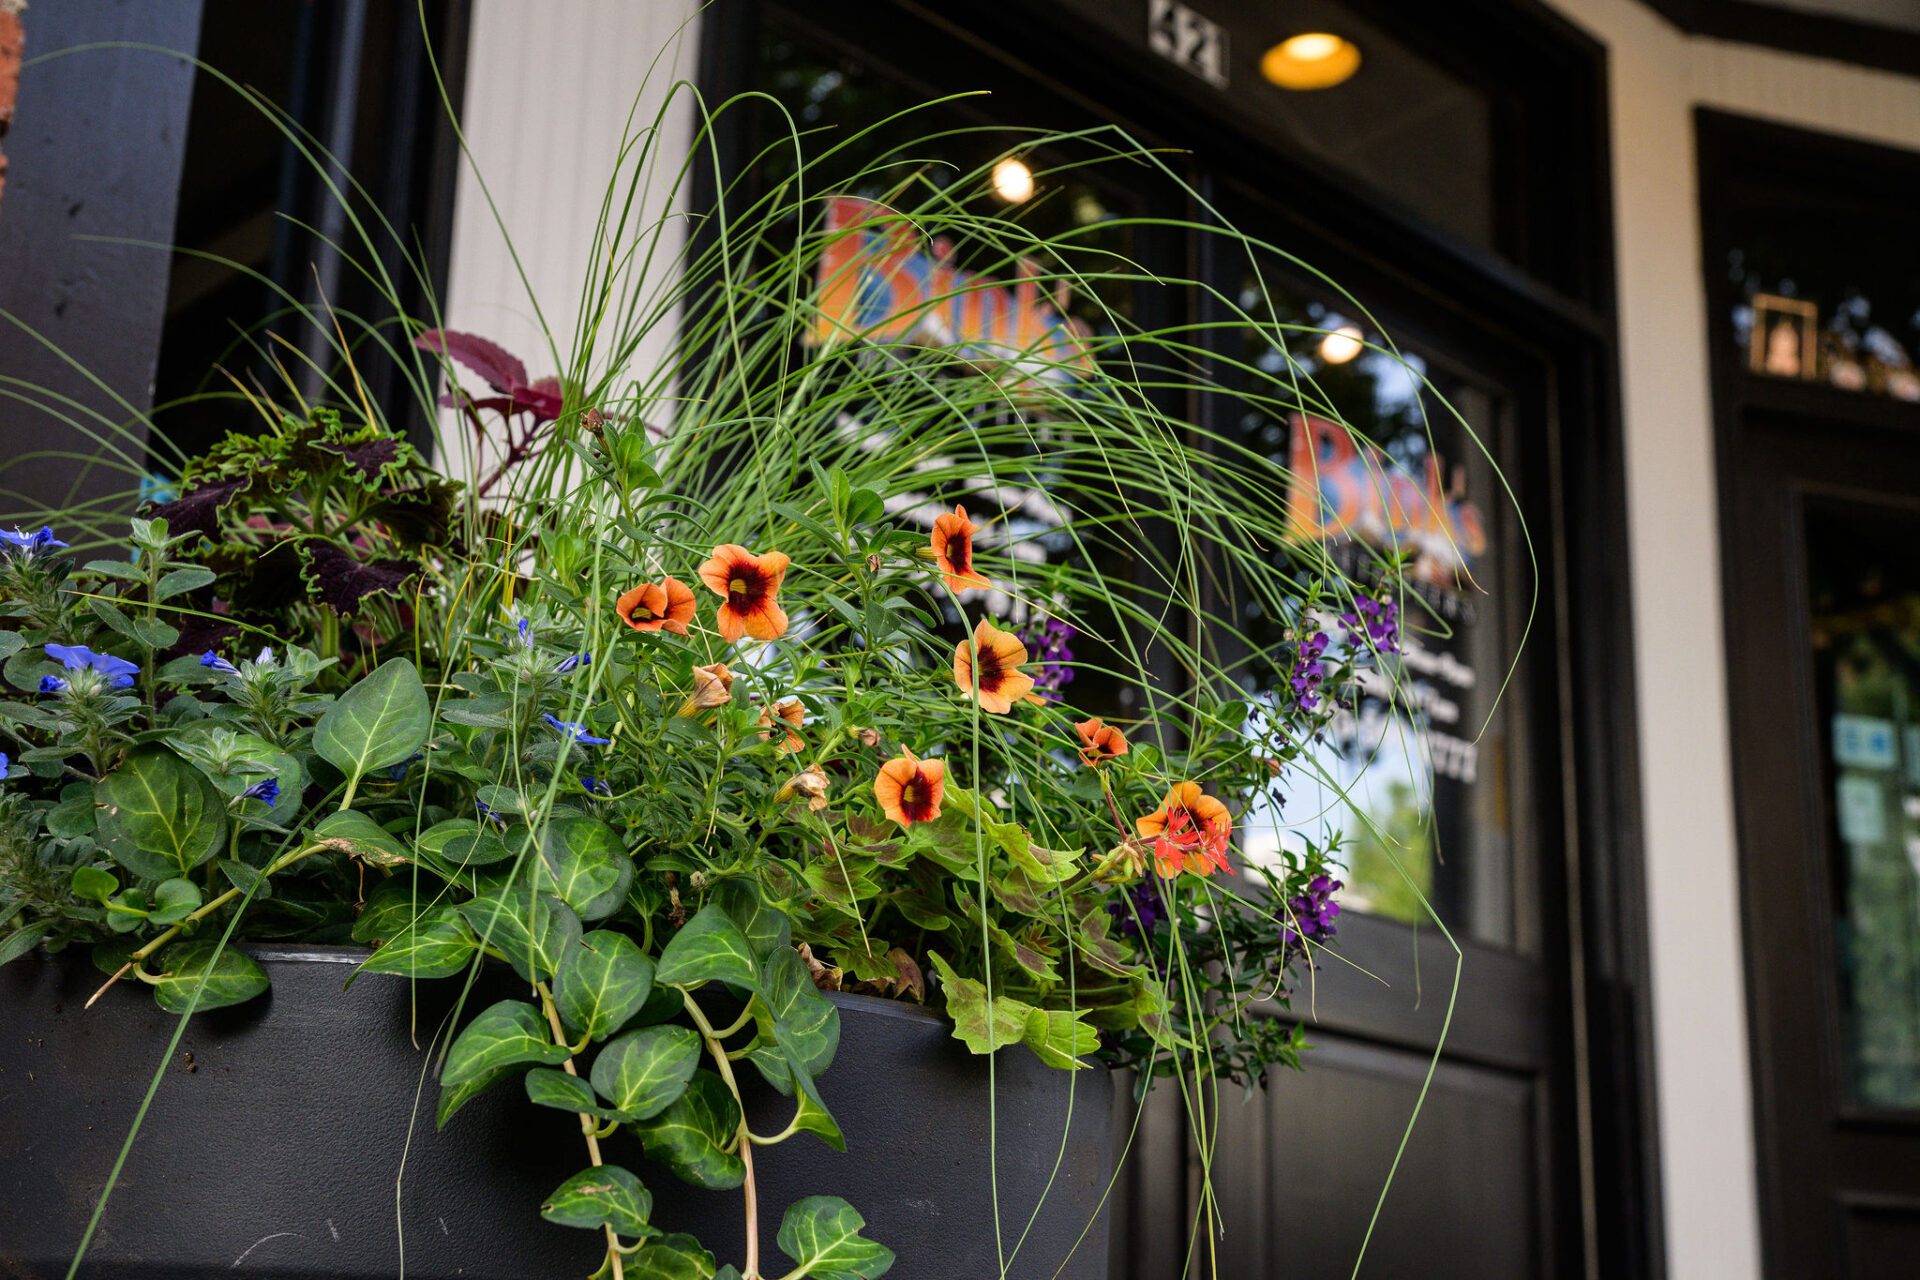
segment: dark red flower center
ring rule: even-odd
[[[739,562],[730,567],[728,586],[728,603],[737,609],[751,609],[760,603],[767,591],[767,577],[757,566],[749,562]]]
[[[964,574],[971,572],[971,536],[963,530],[950,533],[946,546],[947,558],[955,573]]]
[[[993,647],[978,647],[978,684],[980,689],[987,692],[997,692],[1004,682],[1008,672],[1001,656]]]
[[[899,806],[903,815],[911,822],[929,821],[933,816],[933,788],[922,773],[916,771],[912,778],[902,784],[899,799]]]

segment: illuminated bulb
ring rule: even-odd
[[[1026,202],[1034,194],[1035,186],[1033,174],[1029,167],[1018,159],[1009,157],[1001,160],[995,165],[991,175],[991,183],[995,194],[1008,203]]]
[[[1346,81],[1358,71],[1361,61],[1360,51],[1356,45],[1340,36],[1322,31],[1296,35],[1268,49],[1261,59],[1261,73],[1268,81],[1282,88],[1294,90],[1313,90],[1333,87]]]
[[[1326,363],[1332,365],[1344,364],[1355,358],[1364,349],[1363,332],[1353,325],[1344,325],[1325,334],[1318,348],[1320,358]]]

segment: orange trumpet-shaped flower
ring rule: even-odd
[[[988,588],[992,583],[974,569],[974,542],[978,527],[969,519],[963,506],[957,506],[952,513],[943,513],[936,518],[930,536],[931,553],[948,587],[955,591],[971,588]]]
[[[725,705],[731,701],[731,685],[736,677],[723,662],[692,667],[693,691],[678,713],[683,717],[693,716],[700,711]]]
[[[1225,854],[1232,834],[1232,822],[1223,802],[1205,793],[1197,782],[1185,781],[1172,787],[1156,812],[1136,819],[1137,833],[1153,841],[1153,850],[1161,876],[1172,877],[1186,871],[1205,877],[1217,869],[1234,874]]]
[[[984,710],[998,715],[1010,712],[1013,702],[1023,700],[1042,701],[1031,693],[1035,679],[1019,670],[1029,656],[1025,646],[1015,634],[997,629],[984,619],[978,623],[971,641],[962,640],[956,647],[954,657],[954,680],[964,696],[971,698],[975,695],[976,679],[974,651],[978,652],[977,686],[979,703]]]
[[[915,823],[932,821],[939,817],[944,790],[945,763],[939,760],[923,761],[904,751],[902,755],[886,762],[875,777],[874,790],[886,816],[903,827],[909,827]]]
[[[805,745],[797,730],[803,726],[805,713],[804,706],[797,698],[789,698],[762,710],[758,723],[762,740],[772,738],[775,718],[785,722],[785,738],[781,750],[788,752],[801,751]]]
[[[747,634],[758,640],[775,640],[788,629],[788,616],[778,603],[778,594],[791,559],[778,551],[756,556],[737,543],[715,546],[711,557],[700,566],[698,573],[704,584],[723,599],[718,611],[717,624],[721,637],[730,644]]]
[[[1098,717],[1074,724],[1074,728],[1081,744],[1079,755],[1082,761],[1091,768],[1129,752],[1129,744],[1121,731],[1116,727],[1107,725]]]
[[[665,631],[686,636],[695,611],[695,597],[690,588],[676,578],[668,577],[661,582],[641,584],[622,594],[616,602],[616,611],[628,626],[639,631]]]

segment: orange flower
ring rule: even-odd
[[[758,723],[762,740],[771,739],[773,723],[776,717],[787,723],[787,727],[782,751],[795,752],[802,750],[805,744],[797,731],[804,723],[804,705],[797,699],[790,698],[775,704],[770,708],[763,708]]]
[[[690,588],[676,578],[668,577],[659,583],[648,583],[637,586],[621,595],[616,604],[616,611],[626,624],[637,631],[665,631],[686,636],[695,610],[695,598]]]
[[[730,644],[745,635],[769,641],[783,635],[788,626],[788,617],[776,599],[791,559],[778,551],[756,556],[737,543],[715,546],[711,557],[699,567],[699,576],[708,588],[723,598],[717,617],[719,634]]]
[[[1161,876],[1171,877],[1187,870],[1204,877],[1216,869],[1234,873],[1225,856],[1233,828],[1227,809],[1220,800],[1205,794],[1198,783],[1186,781],[1172,787],[1156,812],[1136,819],[1138,834],[1153,840],[1153,850]]]
[[[960,505],[951,513],[943,513],[935,519],[930,538],[931,553],[948,587],[955,591],[971,588],[989,588],[991,582],[975,570],[973,564],[974,541],[977,528]]]
[[[723,662],[704,666],[694,666],[691,673],[694,683],[693,693],[682,706],[679,715],[684,717],[693,715],[700,711],[724,705],[731,701],[731,686],[735,677]]]
[[[1079,753],[1081,760],[1091,768],[1129,752],[1129,744],[1119,728],[1107,725],[1098,717],[1074,724],[1076,733],[1082,745]]]
[[[956,647],[954,657],[954,679],[964,696],[971,698],[975,692],[974,649],[978,651],[978,694],[981,707],[990,713],[1003,714],[1010,712],[1013,703],[1023,699],[1036,702],[1043,701],[1031,692],[1035,680],[1018,669],[1028,658],[1027,648],[1014,634],[997,629],[983,618],[977,625],[971,642],[963,640]]]
[[[903,827],[909,827],[915,823],[931,821],[939,817],[944,789],[945,765],[943,761],[920,761],[904,750],[902,755],[886,762],[879,771],[874,783],[874,790],[886,816]]]

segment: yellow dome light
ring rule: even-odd
[[[1312,32],[1295,35],[1268,49],[1261,59],[1261,73],[1268,81],[1279,87],[1292,90],[1314,90],[1334,87],[1351,78],[1360,68],[1361,55],[1357,46],[1345,38],[1325,32]]]
[[[1320,356],[1327,364],[1336,365],[1347,363],[1360,354],[1365,345],[1363,332],[1355,325],[1344,325],[1325,333],[1318,347]]]
[[[1008,203],[1019,203],[1030,199],[1035,191],[1034,175],[1029,167],[1018,158],[1008,157],[997,162],[991,173],[991,186],[997,196]]]

